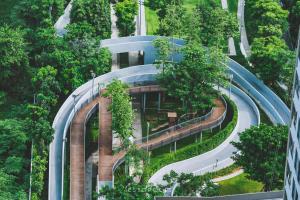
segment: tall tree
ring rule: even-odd
[[[71,23],[85,23],[85,22],[89,24],[94,28],[97,35],[101,39],[106,39],[111,37],[111,25],[110,8],[110,4],[109,0],[74,0],[72,5],[71,18]]]
[[[117,3],[114,8],[116,12],[117,20],[117,26],[119,30],[119,35],[122,36],[127,36],[131,35],[135,32],[136,28],[135,18],[138,12],[138,4],[137,0],[124,0]]]
[[[6,91],[10,91],[12,90],[15,92],[25,86],[20,85],[26,83],[25,78],[28,77],[28,58],[26,50],[26,45],[23,37],[25,33],[18,28],[12,28],[6,25],[0,27],[0,67],[1,71],[0,76],[0,88]]]
[[[131,99],[129,95],[127,90],[128,86],[124,84],[119,80],[115,80],[107,86],[106,91],[103,95],[103,96],[112,98],[112,102],[110,106],[110,109],[112,113],[112,128],[113,130],[121,140],[124,144],[129,144],[128,141],[130,136],[132,136],[132,128],[133,120],[134,116],[131,103]]]
[[[164,17],[164,18],[161,19],[159,25],[159,29],[158,31],[160,35],[168,36],[172,36],[172,37],[176,36],[180,37],[182,34],[183,30],[183,20],[185,16],[185,9],[181,6],[183,5],[167,5],[166,9],[166,13]]]
[[[57,70],[54,68],[50,66],[45,66],[47,67],[42,67],[40,68],[32,79],[32,82],[34,86],[36,94],[37,94],[37,99],[41,106],[45,108],[50,110],[50,108],[56,105],[58,101],[58,94],[60,91],[59,84],[57,80],[56,81]]]
[[[176,63],[165,67],[164,72],[159,74],[158,79],[161,85],[166,88],[169,95],[179,99],[185,103],[187,109],[192,112],[197,111],[203,111],[213,105],[213,100],[216,96],[217,92],[212,88],[216,84],[221,84],[225,83],[225,67],[220,63],[225,62],[225,57],[220,50],[213,48],[209,49],[196,42],[191,41],[182,49],[183,59],[180,63]]]
[[[234,154],[233,158],[238,165],[242,166],[246,173],[249,174],[250,178],[264,183],[264,191],[270,191],[276,189],[282,189],[283,185],[284,175],[284,169],[286,158],[286,152],[288,133],[288,128],[285,126],[270,126],[262,124],[258,127],[254,126],[240,134],[240,142],[232,142],[239,152]]]
[[[255,38],[252,44],[251,49],[251,54],[250,61],[254,66],[254,70],[260,77],[263,80],[268,84],[271,85],[281,80],[282,73],[284,69],[290,70],[284,72],[289,74],[291,70],[290,63],[294,63],[294,57],[292,51],[291,53],[283,40],[274,36],[270,36],[272,37],[267,37]],[[286,66],[287,68],[283,68]]]
[[[195,16],[199,18],[198,24],[197,24],[200,28],[198,33],[202,42],[206,46],[216,46],[221,47],[227,45],[226,41],[227,41],[229,37],[236,37],[238,34],[238,25],[236,16],[235,16],[226,10],[224,10],[212,1],[211,0],[209,5],[202,3],[198,5],[196,9],[197,15]],[[191,22],[194,23],[194,21]]]

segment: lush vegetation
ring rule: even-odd
[[[17,5],[11,11],[11,15],[4,20],[11,25],[0,25],[0,55],[1,77],[0,86],[1,118],[0,139],[3,143],[1,154],[0,170],[3,176],[1,174],[1,199],[25,199],[31,187],[31,199],[44,199],[47,195],[45,184],[47,177],[49,143],[53,140],[53,131],[51,124],[59,106],[70,92],[91,78],[91,70],[98,75],[109,72],[111,63],[109,50],[99,48],[99,42],[101,38],[97,37],[97,28],[89,19],[86,12],[82,14],[84,21],[79,23],[72,23],[68,28],[68,36],[58,38],[53,27],[54,23],[62,13],[67,2],[63,0],[47,1],[21,0],[10,3]],[[105,23],[99,23],[103,27],[98,29],[104,30]],[[9,7],[7,1],[2,3]],[[30,174],[30,166],[32,162],[32,171]],[[11,17],[14,20],[6,20]],[[104,19],[98,18],[99,22]],[[30,186],[30,175],[32,181]]]
[[[215,148],[223,142],[232,132],[237,122],[237,109],[234,103],[229,103],[228,112],[233,114],[232,119],[223,130],[219,131],[219,132],[208,139],[204,141],[199,141],[177,150],[176,152],[167,153],[154,157],[151,158],[149,164],[145,166],[143,177],[143,181],[145,182],[159,169],[171,163],[183,160],[199,155]]]
[[[119,31],[119,35],[122,36],[127,36],[131,35],[135,32],[136,28],[135,18],[138,12],[138,4],[137,0],[121,0],[123,1],[119,1],[115,6],[115,8],[117,19],[117,26]]]
[[[74,23],[83,23],[85,22],[92,26],[95,30],[95,34],[102,39],[110,38],[111,34],[111,27],[110,6],[110,1],[106,0],[74,0],[72,4],[71,17],[71,22]]]
[[[219,189],[220,191],[220,195],[230,195],[237,194],[250,193],[261,192],[263,188],[263,184],[259,182],[255,181],[252,180],[247,178],[247,174],[244,173],[240,175],[230,179],[222,181],[218,183],[220,187]]]
[[[254,65],[250,69],[256,73],[262,80],[273,88],[278,88],[278,82],[285,84],[288,92],[284,91],[284,94],[280,95],[288,102],[290,92],[292,85],[292,77],[295,60],[294,52],[290,50],[286,42],[290,43],[287,38],[288,27],[290,27],[291,32],[293,32],[295,41],[295,30],[298,23],[299,27],[299,19],[297,22],[297,14],[290,13],[290,19],[293,18],[289,25],[288,20],[289,12],[283,8],[277,0],[251,0],[246,2],[246,23],[247,33],[251,46],[251,53],[250,62]],[[290,3],[290,10],[297,9],[296,1],[291,1],[295,3]]]
[[[163,189],[168,188],[172,188],[176,182],[178,184],[175,190],[174,195],[175,196],[196,196],[199,194],[202,196],[218,196],[219,194],[219,189],[218,185],[217,185],[211,181],[211,179],[205,176],[195,176],[194,174],[190,173],[186,174],[186,173],[177,174],[175,171],[171,170],[172,171],[168,174],[164,175],[163,180],[168,184],[161,186]]]
[[[256,180],[263,183],[265,191],[270,191],[276,189],[282,189],[283,185],[284,173],[284,169],[286,158],[286,150],[287,146],[288,130],[286,126],[270,126],[262,124],[258,127],[252,127],[246,130],[240,134],[240,142],[233,142],[233,145],[238,149],[239,153],[235,153],[234,159],[238,165],[242,166],[251,179]]]
[[[131,104],[131,99],[129,95],[127,90],[128,86],[120,81],[118,80],[114,80],[113,82],[108,85],[104,94],[102,94],[103,96],[111,98],[112,102],[109,108],[112,113],[112,129],[116,136],[120,138],[123,143],[129,143],[127,142],[126,142],[133,133],[132,131],[132,127],[134,116]]]

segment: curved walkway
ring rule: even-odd
[[[126,153],[124,150],[112,156],[111,147],[111,130],[106,126],[110,126],[107,118],[111,119],[111,115],[109,116],[107,112],[109,101],[104,98],[100,98],[100,102],[102,102],[100,105],[101,110],[100,113],[100,119],[107,123],[100,122],[100,126],[103,125],[105,126],[101,128],[101,135],[99,146],[99,166],[98,171],[100,184],[110,184],[113,180],[113,172],[116,167],[120,164]],[[189,125],[180,129],[168,132],[164,134],[154,138],[150,138],[147,143],[136,144],[138,148],[142,148],[144,149],[149,148],[149,150],[165,145],[178,140],[196,133],[203,130],[208,129],[212,127],[217,126],[224,120],[226,112],[225,106],[221,99],[217,99],[215,102],[215,107],[213,110],[211,115],[203,121],[201,121],[198,123]],[[139,87],[139,90],[133,88],[132,92],[133,91],[139,91],[144,87]]]
[[[70,130],[70,187],[70,199],[75,200],[80,200],[85,199],[85,185],[84,187],[85,179],[85,139],[84,141],[85,135],[85,131],[86,123],[88,119],[93,108],[98,104],[99,98],[96,98],[79,111],[75,116],[72,122]]]
[[[244,18],[245,6],[245,0],[239,0],[238,3],[238,7],[237,16],[239,24],[240,33],[241,41],[240,46],[242,54],[246,57],[249,57],[251,55],[251,51],[248,40],[246,30]]]
[[[76,104],[76,110],[90,98],[92,88],[96,94],[97,88],[93,86],[92,81],[89,81],[74,91],[66,100],[59,110],[54,120],[53,125],[54,131],[55,129],[54,139],[50,145],[49,164],[49,199],[54,200],[62,198],[64,171],[64,165],[65,139],[68,128],[74,116],[73,105],[74,100]],[[286,105],[282,102],[280,98],[250,72],[242,66],[230,59],[227,65],[234,75],[233,81],[246,91],[262,108],[272,120],[275,123],[288,124],[290,112]],[[121,79],[128,83],[151,81],[155,80],[155,75],[159,72],[154,65],[145,65],[126,68],[105,74],[99,77],[95,78],[95,85],[102,83],[107,83],[113,79]],[[149,50],[150,52],[149,56],[152,54],[150,61],[155,58],[155,51],[153,51],[152,40],[158,37],[154,36],[138,36],[134,37],[120,38],[113,40],[106,40],[101,43],[113,51],[121,51],[125,52],[131,49],[145,51]],[[184,44],[184,40],[174,40],[177,46],[181,46]],[[74,99],[73,100],[73,95],[77,97]]]
[[[253,107],[245,98],[247,98],[247,95],[236,88],[232,90],[231,98],[237,106],[238,110],[238,116],[237,125],[232,133],[223,143],[213,150],[195,157],[174,163],[173,163],[162,168],[153,175],[148,181],[155,184],[162,184],[164,183],[162,179],[164,175],[169,173],[172,169],[178,173],[193,173],[196,175],[200,175],[205,173],[210,172],[216,171],[233,164],[233,160],[231,159],[232,153],[237,150],[229,143],[232,141],[237,141],[239,138],[238,133],[243,131],[253,125],[259,125],[259,113],[256,112]],[[228,94],[228,92],[223,90],[223,93]]]

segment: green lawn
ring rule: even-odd
[[[227,180],[219,182],[220,186],[220,195],[225,195],[238,194],[249,193],[258,192],[262,191],[263,187],[263,184],[259,182],[251,180],[247,178],[245,173],[243,173],[243,174]]]
[[[0,3],[0,24],[5,23],[9,23],[11,22],[10,17],[10,16],[13,12],[13,7],[21,0],[1,0]]]
[[[147,26],[147,35],[155,35],[156,32],[159,26],[159,19],[155,11],[146,6],[145,7],[146,24]]]
[[[237,14],[235,13],[237,13],[238,5],[238,0],[227,0],[228,6],[228,8],[229,12]]]

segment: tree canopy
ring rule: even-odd
[[[284,175],[284,170],[286,158],[286,152],[288,133],[288,128],[285,126],[270,126],[263,124],[259,126],[254,126],[246,130],[240,134],[240,142],[232,142],[239,152],[235,153],[233,158],[238,165],[242,166],[246,173],[249,174],[249,178],[262,182],[264,185],[264,191],[270,191],[276,189],[282,189],[283,185]]]
[[[225,84],[226,80],[225,66],[221,63],[225,62],[225,57],[219,49],[215,48],[206,48],[196,42],[189,42],[186,46],[181,49],[183,55],[183,59],[181,62],[172,64],[165,66],[163,72],[158,75],[158,80],[161,85],[166,88],[169,95],[179,99],[185,104],[188,111],[202,111],[212,106],[213,106],[213,100],[216,96],[217,92],[212,88],[216,84]]]

